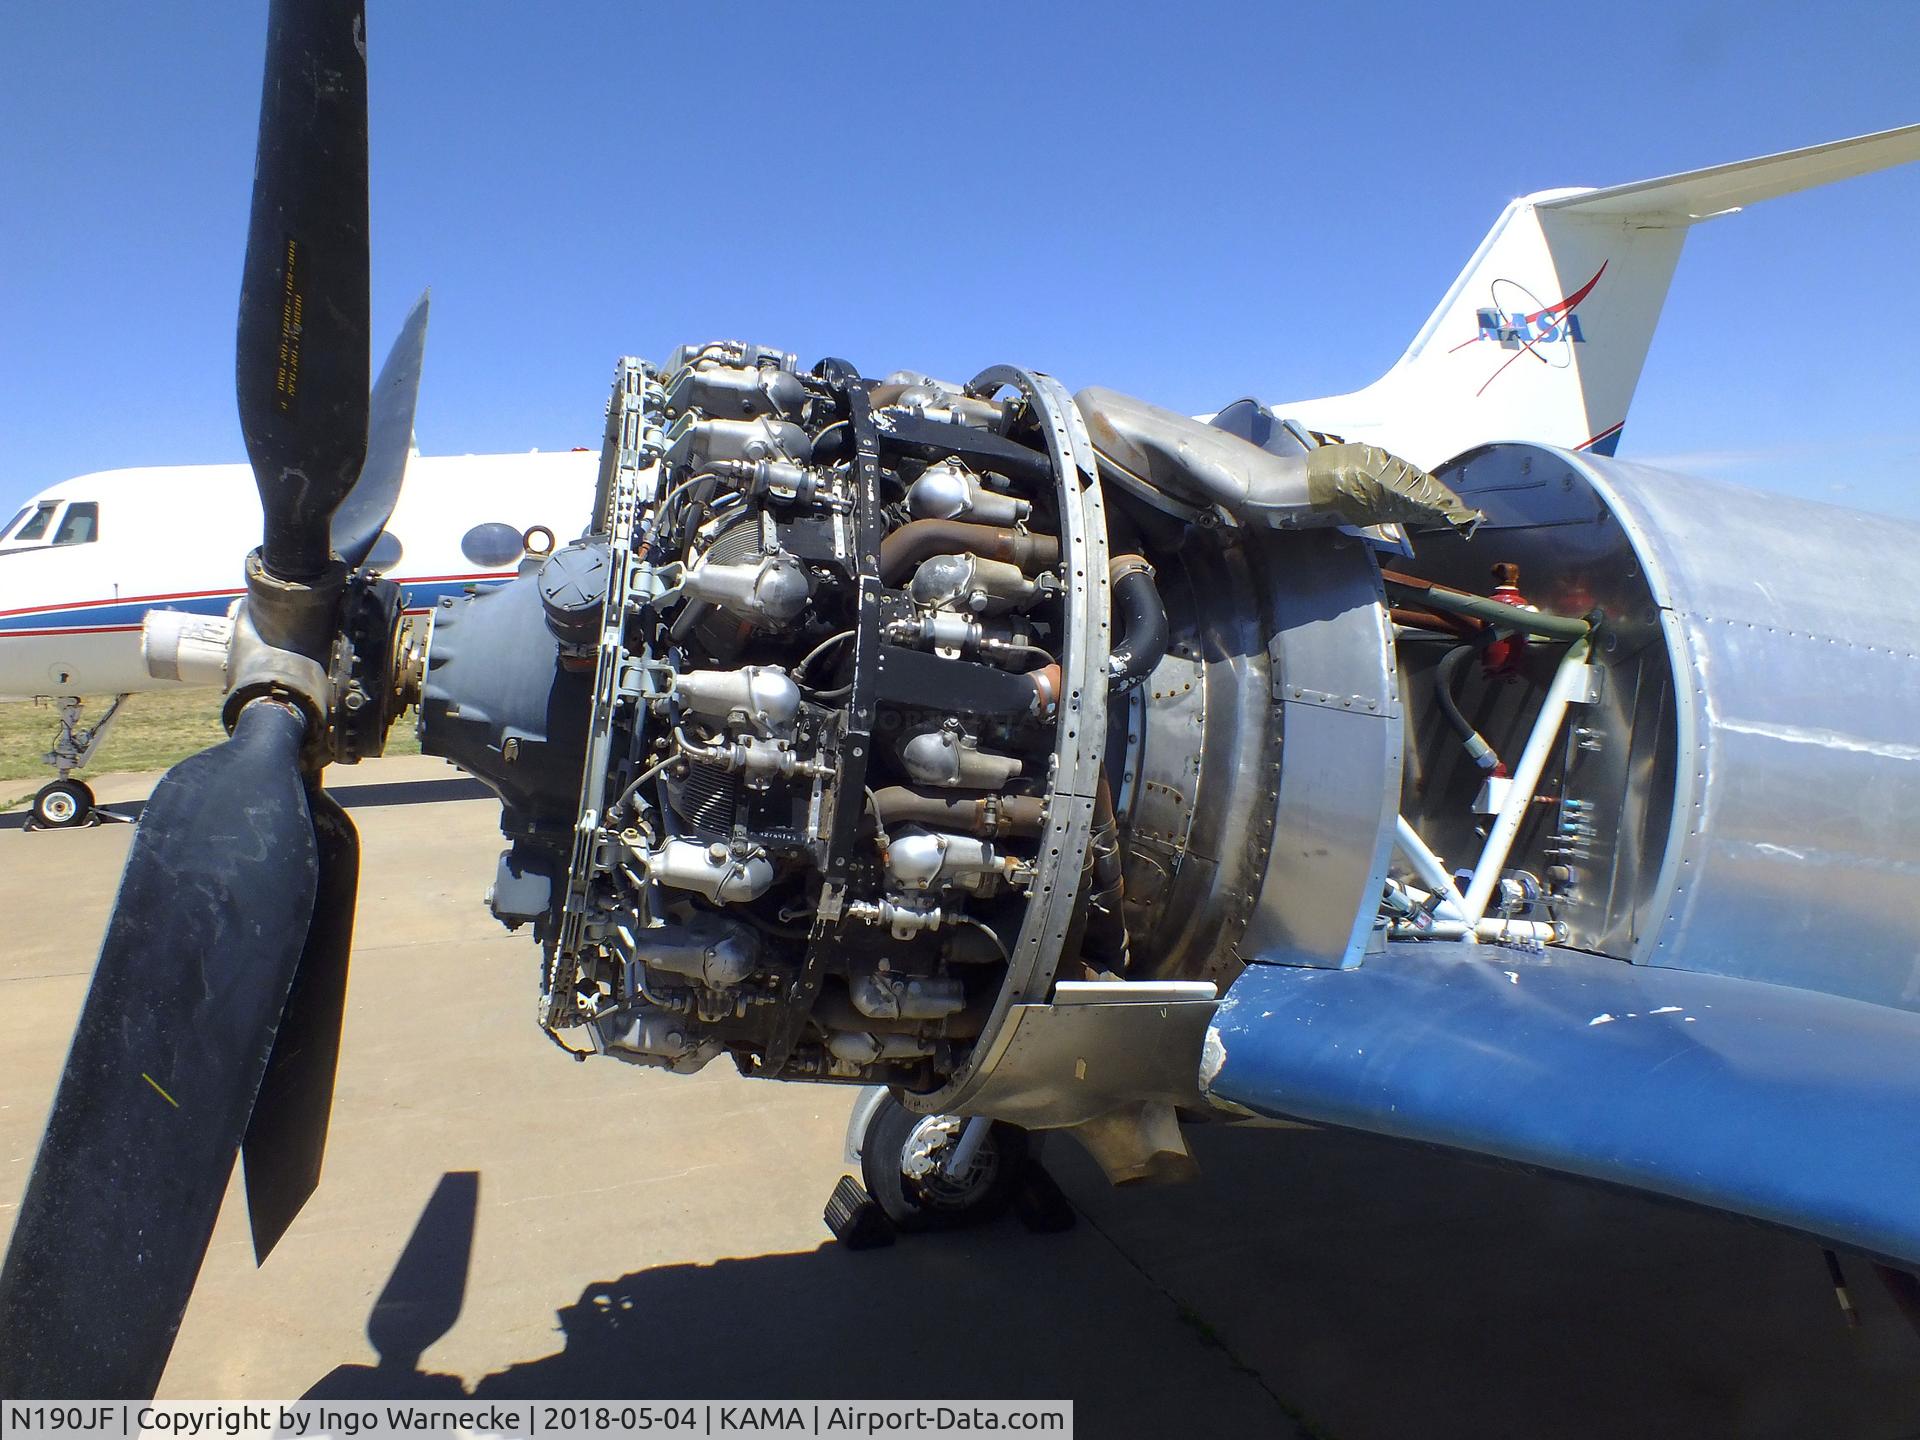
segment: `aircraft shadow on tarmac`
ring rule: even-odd
[[[1204,1180],[1179,1190],[1112,1192],[1072,1143],[1052,1142],[1046,1155],[1084,1222],[1064,1235],[1029,1235],[1010,1219],[976,1231],[909,1237],[890,1249],[852,1253],[830,1243],[810,1252],[655,1267],[593,1284],[559,1314],[561,1350],[507,1366],[472,1383],[419,1368],[419,1358],[459,1317],[478,1195],[477,1177],[448,1175],[425,1210],[367,1326],[381,1364],[335,1368],[308,1398],[1073,1398],[1083,1433],[1395,1436],[1843,1435],[1901,1440],[1920,1433],[1920,1343],[1860,1261],[1847,1274],[1866,1325],[1847,1331],[1812,1243],[1724,1218],[1355,1135],[1205,1127],[1194,1136]]]

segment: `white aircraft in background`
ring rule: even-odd
[[[1920,159],[1920,124],[1613,188],[1540,191],[1511,202],[1395,366],[1372,385],[1347,394],[1274,406],[1242,400],[1219,411],[1214,422],[1262,445],[1287,445],[1283,426],[1374,443],[1429,468],[1475,445],[1509,439],[1614,454],[1688,227],[1762,200]],[[70,772],[87,764],[121,705],[132,693],[180,686],[147,673],[140,640],[144,616],[152,608],[222,615],[244,589],[228,558],[249,548],[261,531],[259,499],[247,464],[101,472],[57,484],[35,497],[0,533],[0,699],[49,698],[60,706],[60,730],[47,759],[59,774],[35,799],[34,819],[51,828],[90,820],[94,797]],[[586,452],[411,458],[402,495],[370,563],[402,583],[411,611],[429,610],[446,593],[510,578],[523,558],[573,534],[589,507],[599,457]],[[118,697],[90,728],[79,725],[82,693]]]
[[[149,674],[142,655],[142,625],[150,609],[222,616],[245,589],[227,557],[244,552],[261,529],[260,498],[248,464],[109,470],[61,482],[36,495],[0,532],[0,700],[51,698],[59,706],[60,731],[47,758],[60,774],[35,797],[33,820],[53,828],[84,824],[92,815],[93,795],[69,773],[88,764],[125,700],[134,693],[186,687]],[[410,458],[400,498],[369,563],[401,583],[413,613],[432,608],[442,596],[511,578],[523,558],[573,536],[590,510],[598,457],[589,451]],[[118,697],[89,727],[81,725],[81,694]]]

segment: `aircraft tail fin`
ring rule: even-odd
[[[1378,443],[1428,467],[1475,445],[1496,440],[1526,440],[1611,454],[1617,443],[1687,231],[1694,224],[1763,200],[1920,159],[1920,124],[1769,156],[1610,188],[1543,191],[1512,201],[1398,362],[1379,382],[1351,394],[1272,407],[1275,413],[1320,431]]]

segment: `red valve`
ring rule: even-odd
[[[1527,638],[1525,632],[1509,631],[1501,634],[1484,648],[1481,657],[1484,673],[1489,677],[1512,675],[1517,672],[1526,656]],[[1530,604],[1519,588],[1520,571],[1518,565],[1510,562],[1498,562],[1491,567],[1495,585],[1491,599],[1526,609]]]

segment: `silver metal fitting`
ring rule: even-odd
[[[748,729],[765,736],[789,733],[802,701],[798,687],[782,669],[766,666],[748,666],[735,670],[692,670],[673,675],[670,693],[691,713],[724,721],[731,727]]]
[[[854,900],[848,903],[845,913],[849,919],[858,923],[887,926],[895,939],[906,940],[921,932],[939,929],[946,917],[938,905],[919,905],[899,903],[888,897],[878,901]]]
[[[233,642],[243,601],[236,600],[223,616],[203,616],[180,611],[154,609],[147,611],[142,624],[142,654],[146,669],[155,678],[227,689]]]
[[[948,461],[929,465],[908,489],[907,501],[910,512],[915,518],[968,518],[983,524],[1005,527],[1024,522],[1032,512],[1031,502],[986,489],[978,478],[956,462]]]
[[[985,877],[1010,875],[1018,863],[997,853],[991,844],[978,838],[941,832],[918,831],[893,838],[887,849],[887,869],[895,882],[907,888],[923,891],[948,884],[970,889]]]
[[[758,845],[737,856],[723,844],[704,845],[696,841],[674,838],[651,850],[641,844],[628,842],[628,851],[643,865],[647,879],[671,888],[689,890],[718,903],[738,904],[758,898],[773,882],[773,866]]]
[[[801,614],[810,599],[811,585],[806,570],[789,554],[777,550],[754,561],[735,564],[699,563],[685,573],[680,586],[687,597],[712,603],[740,617],[769,628],[785,624]]]
[[[1022,764],[1017,758],[981,751],[977,739],[951,724],[910,737],[901,747],[901,759],[910,776],[917,782],[948,788],[1001,789],[1021,772]]]
[[[965,1004],[964,985],[955,977],[912,977],[868,972],[849,977],[849,991],[854,1008],[870,1019],[941,1019],[958,1012]]]
[[[915,605],[927,609],[950,609],[990,614],[1033,604],[1048,589],[1041,581],[1028,578],[1016,565],[969,554],[944,554],[931,556],[921,562],[908,586],[908,594]]]

